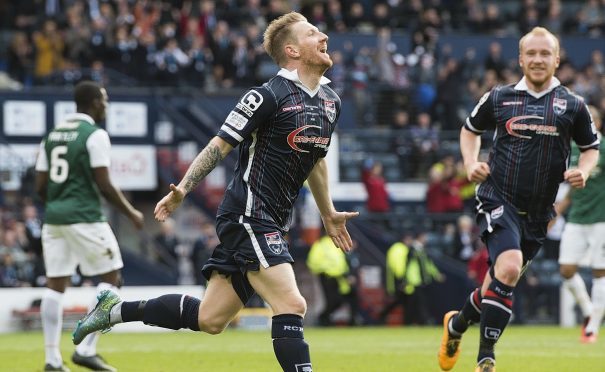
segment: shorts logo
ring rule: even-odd
[[[312,367],[311,363],[306,363],[302,364],[295,364],[296,372],[312,372]]]
[[[561,115],[565,113],[567,105],[567,101],[565,99],[555,98],[553,100],[553,110],[557,115]]]
[[[244,128],[248,121],[249,120],[242,115],[234,111],[231,111],[227,118],[226,117],[225,123],[229,124],[229,125],[238,130],[242,130]]]
[[[325,107],[327,116],[331,124],[332,123],[333,123],[336,117],[336,112],[335,101],[327,100],[325,100]]]
[[[283,242],[281,236],[279,232],[272,232],[274,233],[270,233],[264,234],[264,235],[267,245],[271,251],[275,254],[280,254],[284,251]]]
[[[504,206],[501,205],[490,212],[491,218],[493,219],[497,219],[502,216],[504,210]]]
[[[245,113],[248,117],[252,117],[254,113],[261,105],[263,101],[263,96],[255,90],[250,90],[241,98],[239,103],[237,103],[236,107]]]
[[[501,333],[501,330],[496,328],[486,327],[485,330],[484,334],[485,338],[489,339],[498,340]]]

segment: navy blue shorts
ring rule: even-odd
[[[480,229],[482,239],[486,245],[489,253],[489,261],[490,265],[495,262],[497,258],[502,252],[512,249],[520,249],[523,256],[523,267],[532,260],[543,245],[545,240],[548,221],[531,221],[527,214],[518,211],[516,208],[497,199],[489,199],[482,197],[478,199],[476,207],[477,211],[477,223]]]
[[[209,280],[213,271],[231,278],[232,286],[245,305],[255,292],[248,280],[246,275],[247,271],[259,271],[261,265],[265,268],[284,263],[293,263],[294,261],[289,252],[289,245],[278,228],[271,222],[233,214],[224,214],[216,217],[216,230],[220,243],[215,249],[211,257],[202,268],[203,275]]]

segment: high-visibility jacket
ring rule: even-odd
[[[386,289],[389,294],[394,294],[398,285],[404,285],[403,291],[407,294],[412,294],[418,286],[429,284],[440,275],[439,271],[423,249],[410,248],[400,241],[391,246],[387,252],[386,263],[387,274],[386,281]]]
[[[315,275],[323,274],[333,278],[337,279],[339,286],[339,292],[342,294],[347,294],[351,292],[351,287],[347,279],[347,275],[349,271],[345,253],[341,249],[337,248],[330,237],[324,236],[314,243],[311,247],[307,260],[307,266]]]

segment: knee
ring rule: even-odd
[[[213,335],[221,334],[226,327],[228,323],[219,321],[215,319],[211,319],[207,317],[200,316],[198,320],[200,331]]]
[[[305,299],[301,295],[297,295],[292,297],[280,304],[276,306],[272,306],[274,314],[295,314],[304,317],[306,313],[307,308],[307,304]]]
[[[498,280],[507,285],[515,286],[518,281],[521,273],[521,266],[514,263],[505,263],[496,268],[496,276]]]

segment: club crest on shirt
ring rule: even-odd
[[[497,219],[503,215],[504,207],[503,205],[500,206],[492,210],[490,213],[492,219]]]
[[[275,254],[280,254],[282,253],[284,248],[283,246],[283,242],[281,236],[279,232],[273,232],[271,233],[264,234],[264,235],[267,245],[271,251]]]
[[[554,98],[553,101],[553,110],[557,115],[561,115],[565,113],[567,106],[567,100],[558,98]]]
[[[329,100],[325,100],[325,108],[327,116],[331,124],[332,123],[333,123],[336,117],[336,108],[335,101]]]

